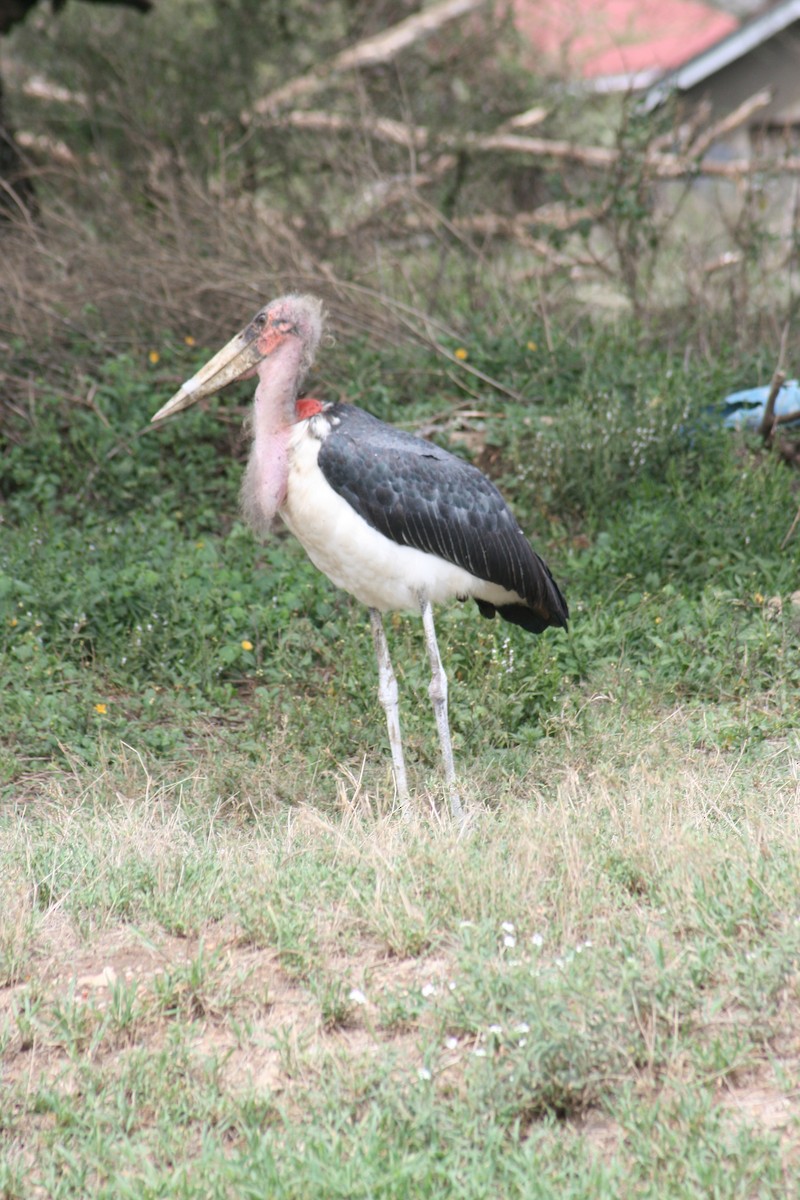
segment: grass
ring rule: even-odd
[[[109,762],[82,787],[64,777],[5,829],[6,896],[30,895],[27,906],[3,905],[5,989],[2,993],[4,1194],[69,1196],[164,1195],[511,1195],[784,1195],[796,1164],[796,1029],[800,945],[796,743],[760,744],[736,755],[697,747],[697,714],[679,707],[648,723],[636,711],[595,698],[562,732],[534,749],[527,776],[501,786],[492,808],[477,804],[464,837],[429,813],[408,824],[366,812],[357,788],[342,786],[338,810],[267,803],[242,811],[201,767],[185,778],[150,771],[137,757]],[[248,791],[257,796],[263,781],[251,766]]]
[[[497,476],[570,597],[571,632],[535,641],[458,605],[438,617],[469,827],[460,834],[446,820],[419,623],[402,617],[389,622],[416,808],[407,824],[395,812],[365,613],[317,574],[286,536],[259,547],[236,519],[237,437],[211,413],[195,413],[158,434],[140,432],[177,369],[164,345],[156,372],[145,354],[99,368],[91,407],[69,408],[42,383],[35,406],[7,431],[0,585],[3,707],[0,831],[0,1197],[435,1197],[785,1197],[797,1172],[800,917],[797,538],[782,546],[798,501],[791,472],[705,424],[703,414],[745,365],[690,375],[661,352],[589,335],[578,351],[518,361],[505,344],[469,342],[473,361],[529,390],[527,406],[493,405],[467,429],[470,453]],[[371,357],[357,351],[352,374],[361,403],[410,427],[448,409],[450,395],[414,399],[417,375],[370,391]],[[466,432],[445,422],[436,435],[446,441]]]

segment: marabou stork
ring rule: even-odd
[[[154,415],[158,422],[237,380],[258,374],[252,422],[253,442],[241,492],[243,513],[257,532],[265,532],[278,514],[299,540],[314,564],[336,584],[368,606],[378,663],[379,696],[386,713],[397,793],[404,812],[408,810],[409,796],[400,731],[397,687],[381,617],[387,610],[420,610],[432,676],[429,691],[435,713],[452,813],[459,820],[463,815],[456,782],[447,711],[447,681],[438,650],[431,604],[473,597],[483,617],[499,616],[533,633],[567,624],[568,608],[546,564],[530,546],[498,490],[478,469],[435,445],[387,425],[356,406],[301,397],[301,386],[319,345],[325,318],[322,302],[311,296],[287,295],[268,304]]]

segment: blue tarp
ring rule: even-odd
[[[769,385],[732,393],[725,398],[721,414],[723,424],[729,428],[758,429],[762,420],[770,389]],[[776,399],[774,412],[777,417],[800,411],[800,381],[790,380],[783,384]],[[787,423],[787,428],[800,424],[800,417],[795,421]]]

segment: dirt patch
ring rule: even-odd
[[[585,1139],[593,1150],[605,1161],[610,1161],[618,1149],[623,1137],[623,1133],[619,1124],[606,1114],[598,1110],[590,1110],[578,1118],[574,1124],[578,1131]]]
[[[269,1103],[273,1099],[288,1107],[333,1072],[356,1085],[361,1072],[389,1050],[400,1071],[423,1067],[421,1045],[437,1005],[409,1006],[410,1020],[386,1026],[383,995],[428,998],[445,992],[453,980],[453,963],[445,954],[403,959],[389,956],[382,942],[360,944],[351,956],[338,950],[319,963],[330,980],[341,980],[345,996],[356,990],[343,1023],[330,1027],[313,986],[283,970],[277,951],[242,943],[241,932],[231,921],[209,929],[200,937],[183,938],[127,927],[98,932],[87,944],[61,914],[50,915],[37,952],[37,975],[33,983],[0,990],[0,1016],[7,1015],[11,1037],[3,1057],[3,1083],[33,1086],[50,1082],[66,1093],[76,1089],[76,1065],[83,1055],[95,1057],[114,1072],[132,1046],[153,1052],[163,1048],[175,1020],[188,1025],[189,1045],[197,1062],[216,1062],[221,1088],[232,1096],[251,1095]],[[774,1061],[758,1064],[744,1077],[728,1080],[719,1088],[718,1103],[730,1121],[777,1137],[788,1164],[800,1164],[800,1065],[795,1038],[772,1046]],[[612,1117],[598,1109],[581,1114],[571,1125],[603,1161],[610,1161],[622,1152],[626,1132]],[[119,984],[136,984],[137,1015],[131,1031],[118,1037],[107,1031],[108,1008]],[[68,1002],[86,1014],[88,1030],[85,1053],[60,1041],[54,1006]],[[442,1058],[437,1073],[440,1087],[459,1089],[466,1053],[463,1041]],[[174,1010],[165,1004],[160,975],[176,979]],[[39,1002],[38,1016],[20,1019],[19,1011],[35,992]],[[197,973],[196,1007],[184,1008],[184,991]]]
[[[785,1061],[779,1064],[760,1067],[747,1082],[736,1084],[727,1083],[720,1089],[719,1106],[730,1119],[759,1133],[774,1134],[779,1138],[782,1153],[788,1166],[800,1163],[800,1077],[798,1073],[798,1064]],[[573,1126],[604,1161],[610,1161],[620,1148],[625,1136],[623,1128],[611,1116],[599,1110],[591,1110],[576,1119]],[[776,1078],[776,1071],[780,1073],[781,1081]]]
[[[0,990],[0,1015],[7,1015],[12,1035],[4,1061],[4,1081],[60,1079],[67,1088],[71,1057],[54,1032],[54,1005],[68,1001],[86,1014],[87,1027],[100,1030],[117,986],[134,984],[138,1014],[127,1037],[102,1036],[95,1051],[86,1050],[109,1064],[133,1043],[155,1050],[162,1046],[174,1014],[165,1008],[157,977],[177,979],[174,1003],[181,1004],[196,963],[199,994],[186,1002],[195,1006],[179,1018],[192,1021],[196,1033],[190,1042],[198,1058],[217,1060],[224,1087],[233,1093],[252,1092],[260,1096],[282,1094],[301,1078],[306,1085],[315,1073],[333,1066],[345,1070],[359,1061],[376,1056],[390,1042],[406,1065],[418,1055],[417,1038],[403,1029],[384,1030],[379,1023],[379,1000],[383,990],[443,988],[450,966],[445,958],[399,960],[388,956],[380,943],[360,947],[357,958],[337,954],[321,965],[357,992],[345,1024],[328,1028],[313,989],[284,970],[276,950],[242,944],[240,931],[228,922],[200,936],[184,938],[126,927],[100,931],[87,944],[64,916],[51,913],[38,941],[36,980]],[[35,1014],[26,1019],[24,1009],[35,992]]]
[[[733,1120],[761,1132],[775,1134],[779,1139],[782,1152],[789,1165],[800,1164],[800,1062],[794,1054],[780,1059],[773,1059],[756,1070],[752,1076],[737,1086],[726,1087],[721,1094],[720,1104]]]
[[[766,1086],[734,1089],[722,1099],[722,1106],[734,1115],[741,1117],[746,1124],[760,1126],[765,1130],[789,1134],[793,1132],[795,1139],[800,1139],[800,1094],[788,1096]]]

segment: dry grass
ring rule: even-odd
[[[192,1111],[193,1087],[229,1111],[279,1113],[300,1138],[310,1111],[325,1125],[330,1104],[363,1113],[369,1089],[379,1088],[383,1106],[423,1104],[422,1086],[433,1088],[442,1112],[456,1106],[466,1122],[474,1104],[491,1107],[501,1125],[519,1104],[529,1136],[545,1137],[541,1116],[560,1111],[581,1154],[599,1155],[613,1175],[633,1153],[628,1087],[640,1097],[640,1115],[661,1106],[666,1130],[716,1129],[721,1138],[768,1139],[787,1173],[800,1152],[796,893],[800,855],[800,753],[796,737],[733,756],[696,749],[696,716],[678,709],[645,726],[599,702],[564,744],[544,743],[527,778],[497,795],[487,776],[467,781],[474,801],[467,830],[457,833],[422,794],[416,818],[404,823],[344,775],[339,782],[339,811],[324,815],[318,802],[263,806],[262,781],[254,776],[232,806],[202,764],[182,779],[154,773],[127,751],[94,777],[51,779],[48,792],[4,824],[2,854],[6,866],[0,924],[7,985],[0,993],[4,1081],[17,1099],[9,1149],[25,1147],[21,1161],[50,1161],[52,1137],[35,1113],[46,1092],[67,1109],[89,1086],[115,1089],[144,1055],[185,1054],[187,1122],[213,1144],[222,1133]],[[138,1133],[153,1145],[169,1084],[150,1080],[154,1098],[137,1119]],[[531,1060],[517,1029],[532,1027],[541,1053],[566,1038],[570,1082],[559,1057]],[[523,1102],[507,1072],[528,1072]],[[702,1122],[686,1097],[708,1095]]]
[[[40,223],[3,231],[1,328],[8,339],[20,341],[37,353],[75,340],[109,348],[158,344],[163,337],[192,335],[199,344],[213,343],[223,329],[241,324],[251,310],[281,291],[314,288],[335,304],[344,328],[386,335],[398,325],[369,291],[362,297],[305,247],[282,215],[250,199],[225,200],[207,193],[189,175],[170,180],[170,195],[145,206],[117,194],[109,198],[109,213],[98,210],[90,221],[67,203],[49,205]]]

